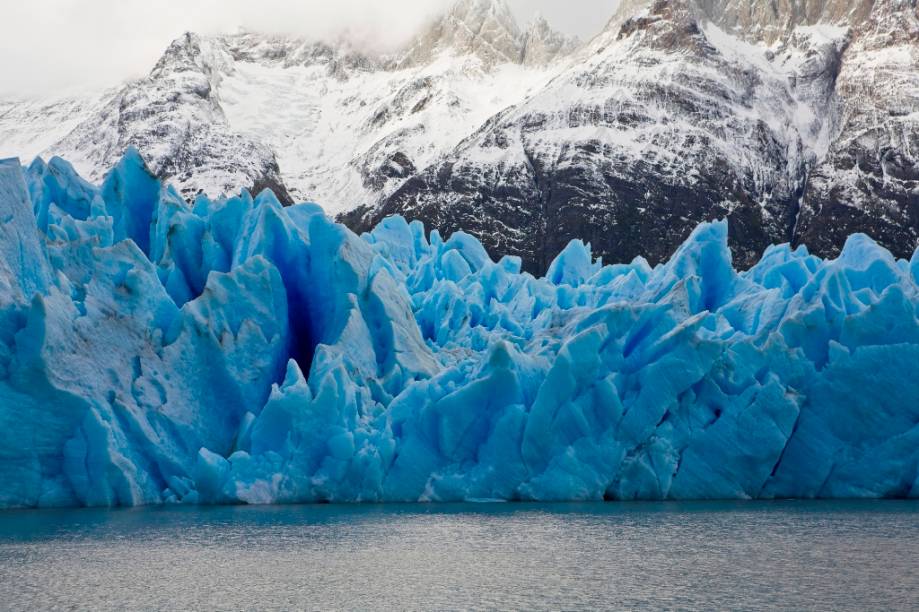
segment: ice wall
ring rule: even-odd
[[[787,246],[772,247],[754,269],[739,274],[732,267],[724,222],[700,226],[666,264],[652,269],[642,260],[604,267],[592,259],[588,245],[573,241],[541,280],[523,273],[514,257],[493,262],[475,238],[459,233],[446,240],[395,217],[360,238],[328,219],[315,204],[283,208],[270,192],[189,203],[151,177],[137,151],[130,151],[99,188],[84,182],[60,158],[22,168],[17,160],[0,161],[0,506],[131,505],[171,502],[216,503],[501,500],[678,499],[809,497],[919,497],[919,257],[899,262],[865,236],[852,236],[838,260],[824,261]]]

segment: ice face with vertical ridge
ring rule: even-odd
[[[519,258],[491,259],[479,241],[461,232],[446,238],[394,216],[360,238],[329,219],[315,203],[282,207],[272,192],[187,202],[152,177],[138,153],[131,150],[98,188],[83,180],[60,158],[23,167],[14,159],[0,165],[0,506],[133,505],[167,503],[256,503],[499,500],[765,499],[785,497],[919,497],[919,257],[901,261],[863,235],[852,235],[838,259],[822,260],[801,247],[771,246],[756,266],[742,274],[733,269],[724,222],[701,224],[667,262],[652,268],[644,259],[603,266],[582,241],[571,242],[541,279],[522,272]]]

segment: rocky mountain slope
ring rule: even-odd
[[[805,244],[818,255],[835,256],[850,233],[867,232],[901,258],[911,255],[919,239],[919,10],[914,0],[624,0],[599,36],[582,46],[551,29],[541,18],[522,28],[502,0],[460,0],[400,52],[384,56],[364,53],[345,42],[321,43],[247,33],[209,38],[190,34],[174,42],[148,77],[96,98],[0,104],[0,154],[62,154],[94,181],[131,144],[139,147],[157,174],[176,183],[186,197],[270,186],[285,200],[314,200],[359,232],[368,229],[390,214],[401,214],[447,234],[462,229],[479,237],[491,252],[520,254],[528,271],[541,272],[572,237],[586,239],[608,261],[625,261],[641,254],[654,264],[668,255],[698,222],[722,217],[731,221],[731,244],[738,266],[750,266],[770,242]]]
[[[857,231],[866,231],[903,257],[919,241],[919,15],[916,2],[892,1],[875,3],[866,20],[853,25],[850,44],[841,56],[835,90],[838,101],[834,139],[827,152],[810,171],[795,235],[795,240],[808,244],[818,252],[834,255],[847,235]]]
[[[860,231],[873,235],[900,256],[909,256],[916,245],[919,198],[916,157],[919,45],[916,41],[916,3],[903,1],[799,3],[668,1],[626,2],[604,30],[563,73],[539,93],[500,114],[441,161],[412,179],[375,209],[352,214],[350,221],[361,230],[392,213],[401,213],[447,231],[466,229],[483,238],[490,249],[521,254],[531,270],[541,271],[572,236],[586,239],[608,260],[623,261],[642,254],[654,263],[667,256],[697,222],[724,216],[731,221],[732,245],[739,265],[750,265],[769,242],[806,243],[820,255],[834,256],[850,233]]]

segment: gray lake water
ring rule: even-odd
[[[377,506],[166,508],[117,511],[0,511],[0,609],[316,609],[827,609],[919,609],[919,502],[784,502],[754,503]]]

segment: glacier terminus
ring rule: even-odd
[[[82,179],[65,160],[0,161],[0,507],[125,506],[171,504],[500,500],[617,500],[919,497],[919,257],[900,261],[864,235],[852,235],[836,260],[813,257],[805,247],[773,246],[746,272],[733,268],[726,222],[701,224],[665,263],[652,267],[643,259],[604,266],[583,242],[572,241],[539,278],[521,271],[520,258],[492,259],[478,240],[460,232],[447,237],[394,215],[359,237],[309,203],[283,207],[271,192],[189,201],[151,175],[137,150],[130,150],[98,187]]]

